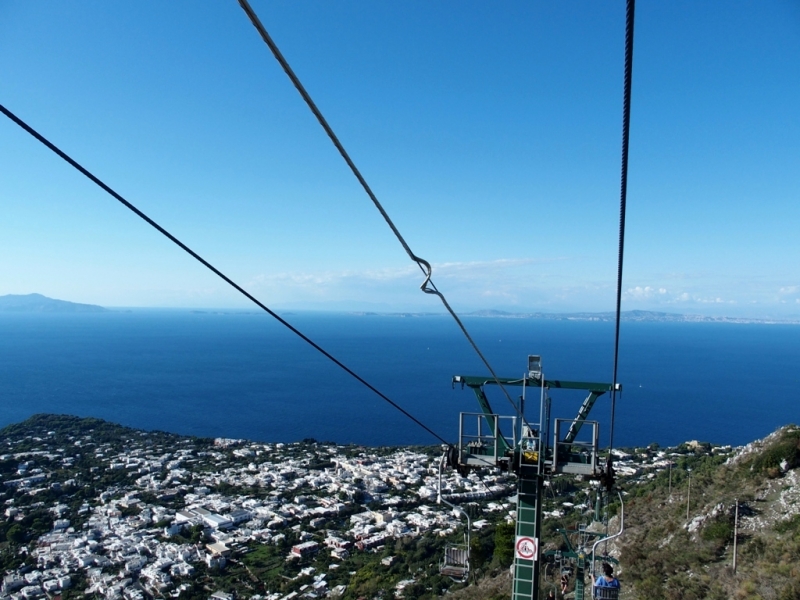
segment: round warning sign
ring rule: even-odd
[[[536,538],[525,536],[517,536],[515,546],[515,557],[527,560],[537,560],[538,556],[538,538]]]

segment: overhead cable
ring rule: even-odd
[[[625,50],[623,104],[622,149],[620,208],[618,259],[616,301],[616,318],[612,391],[611,396],[611,415],[609,449],[613,448],[613,444],[618,367],[623,267],[625,227],[627,197],[628,163],[630,127],[630,116],[634,31],[635,0],[627,0]]]
[[[460,329],[520,417],[524,420],[524,416],[500,381],[498,376],[445,297],[436,287],[432,280],[432,267],[429,262],[415,254],[387,213],[323,115],[273,40],[247,0],[238,0],[240,5],[263,40],[266,44],[328,136],[396,237],[412,261],[418,265],[425,278],[420,288],[424,293],[437,296]]]
[[[181,241],[73,159],[4,106],[0,104],[0,110],[10,119],[102,189],[134,213],[240,293],[346,372],[442,443],[450,445],[447,441],[391,399],[280,316]]]

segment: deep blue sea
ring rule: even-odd
[[[246,438],[265,441],[292,441],[310,437],[323,441],[377,445],[436,443],[435,439],[265,314],[140,310],[91,314],[0,314],[0,427],[42,412],[94,416],[133,427],[196,435]],[[781,425],[800,421],[797,398],[800,382],[800,325],[622,322],[619,377],[625,388],[616,406],[615,445],[674,444],[693,439],[718,443],[742,444],[765,435]],[[471,391],[451,388],[452,375],[486,375],[486,370],[452,321],[445,317],[368,316],[296,313],[284,317],[447,440],[457,441],[459,412],[478,410]],[[612,323],[467,317],[464,321],[500,377],[520,377],[525,371],[527,354],[541,354],[546,378],[587,381],[611,381],[614,331]],[[554,416],[572,417],[583,398],[580,394],[552,391]],[[591,416],[601,422],[603,440],[607,440],[610,404],[607,395],[599,399]],[[496,413],[511,413],[507,400],[496,394],[491,397]],[[528,401],[533,421],[538,414],[538,401]]]

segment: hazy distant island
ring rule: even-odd
[[[96,305],[77,303],[56,299],[50,298],[38,293],[22,295],[11,294],[0,296],[0,312],[14,312],[18,313],[22,312],[53,313],[90,313],[107,312],[106,308]]]

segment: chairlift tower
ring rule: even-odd
[[[556,474],[573,474],[601,480],[609,489],[613,481],[613,467],[601,464],[598,448],[599,429],[598,422],[587,419],[598,397],[612,390],[614,384],[546,379],[542,371],[540,355],[530,355],[528,359],[528,368],[523,378],[511,379],[454,375],[452,384],[470,388],[476,396],[481,412],[460,414],[459,445],[448,454],[448,464],[463,474],[472,469],[490,467],[517,474],[518,481],[513,576],[512,600],[538,600],[540,548],[539,537],[541,527],[544,478]],[[559,389],[588,391],[587,395],[574,419],[551,419],[551,400],[548,392]],[[501,385],[505,387],[524,387],[516,415],[502,416],[493,411],[484,389],[488,385]],[[540,392],[539,421],[530,423],[524,417],[524,398],[529,388]],[[578,440],[581,430],[585,434]]]

